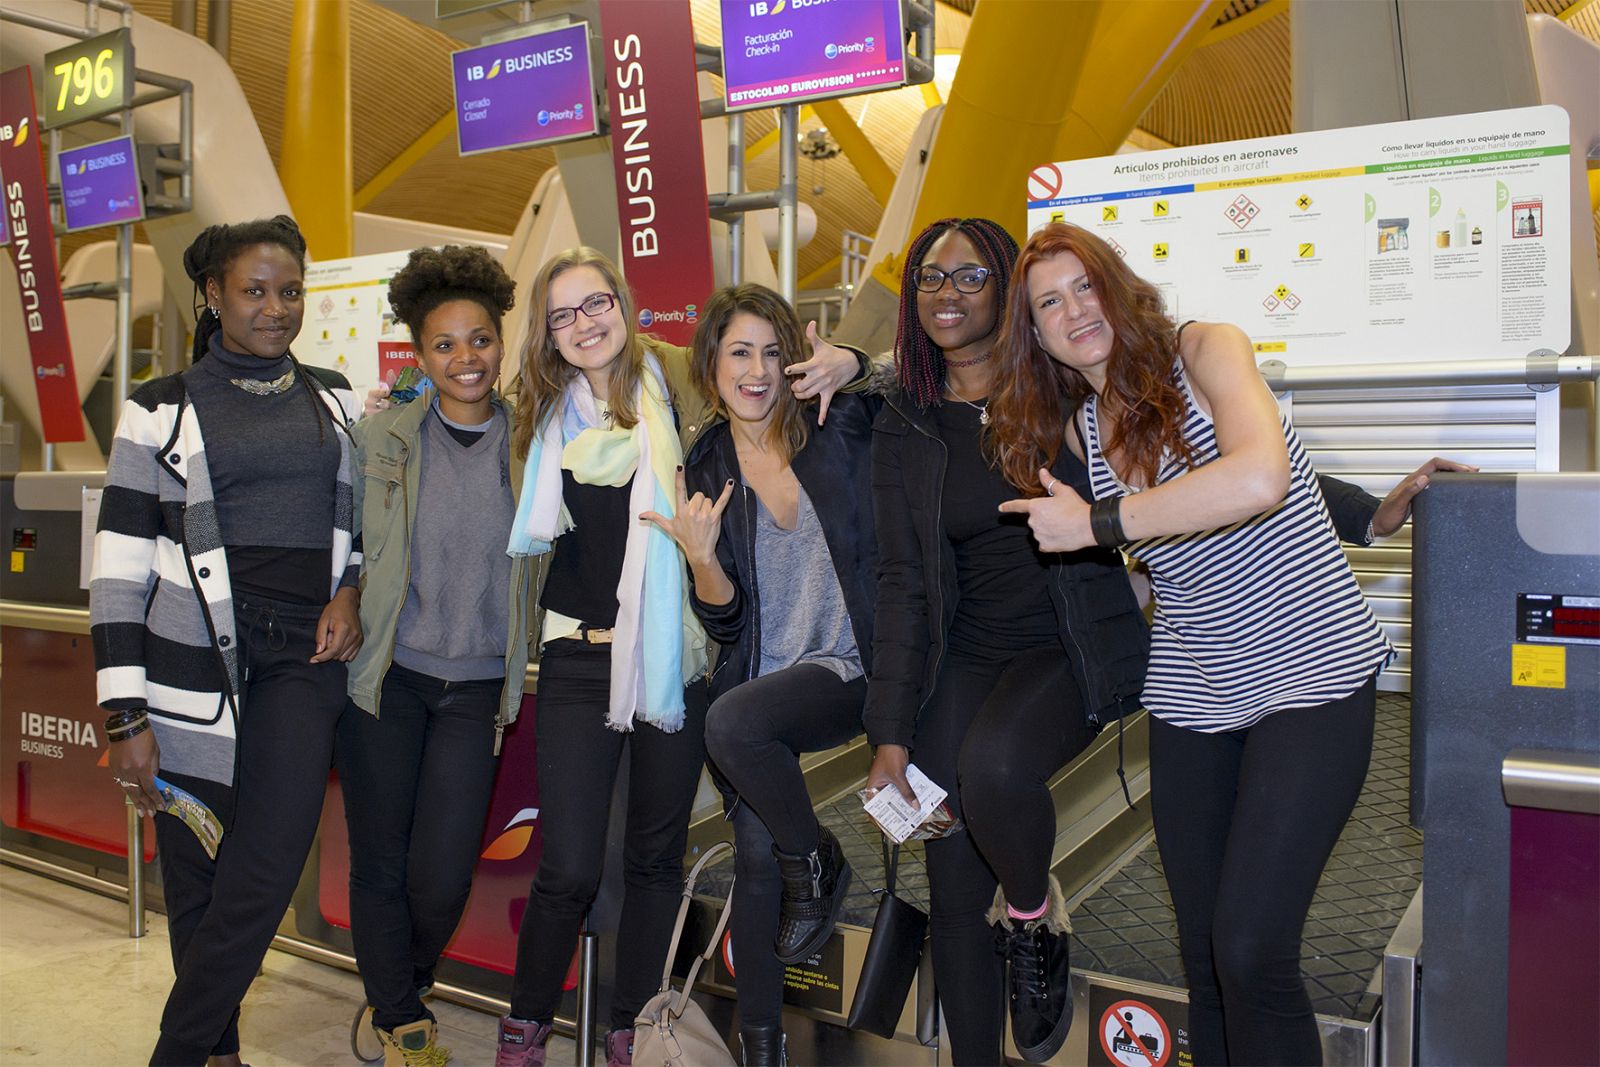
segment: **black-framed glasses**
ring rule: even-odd
[[[596,318],[615,307],[616,297],[611,293],[597,293],[588,297],[579,306],[551,309],[547,314],[547,325],[550,330],[557,331],[572,325],[576,320],[577,314],[580,310],[590,319]]]
[[[945,279],[949,278],[957,291],[962,293],[973,294],[980,292],[986,284],[991,274],[990,269],[983,267],[960,267],[950,271],[945,271],[933,266],[921,266],[914,272],[913,277],[916,286],[921,292],[933,293],[939,291],[943,286]]]

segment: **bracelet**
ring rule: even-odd
[[[1090,507],[1090,526],[1096,544],[1102,547],[1115,548],[1125,543],[1127,539],[1122,528],[1120,514],[1120,506],[1122,498],[1118,496],[1096,500]]]
[[[143,707],[126,709],[115,712],[108,716],[105,722],[105,729],[109,732],[137,722],[145,718],[147,714],[147,709]]]
[[[139,721],[121,732],[108,734],[109,741],[113,743],[127,740],[151,728],[148,719]]]

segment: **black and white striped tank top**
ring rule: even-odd
[[[1347,696],[1388,663],[1394,652],[1366,603],[1340,547],[1319,486],[1303,446],[1286,417],[1279,416],[1291,466],[1290,488],[1284,500],[1273,508],[1229,526],[1200,532],[1144,539],[1128,545],[1127,552],[1149,566],[1157,603],[1143,703],[1153,715],[1180,727],[1211,733],[1248,727],[1274,711],[1322,704]],[[1185,399],[1184,437],[1194,451],[1196,467],[1220,457],[1212,421],[1196,404],[1180,359],[1175,361],[1174,378]],[[1096,398],[1092,393],[1081,409],[1093,492],[1097,499],[1129,493],[1103,456],[1097,422]],[[1167,456],[1155,484],[1181,477],[1187,470],[1178,458]]]

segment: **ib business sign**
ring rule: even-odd
[[[60,152],[61,189],[67,229],[71,231],[140,221],[145,215],[133,138],[125,135],[114,139]]]
[[[847,95],[900,86],[906,81],[900,0],[721,0],[721,12],[726,104],[729,110],[743,110]]]
[[[453,52],[452,59],[459,153],[465,155],[587,137],[597,134],[587,23],[578,23],[557,29]]]

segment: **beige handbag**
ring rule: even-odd
[[[706,851],[686,878],[682,901],[668,952],[660,991],[646,1003],[635,1021],[632,1061],[635,1067],[737,1067],[737,1063],[720,1034],[700,1007],[690,997],[700,966],[717,951],[731,912],[731,892],[709,943],[691,966],[679,992],[672,987],[672,968],[691,903],[694,886],[702,869],[715,857],[734,849],[731,844],[722,841]]]

